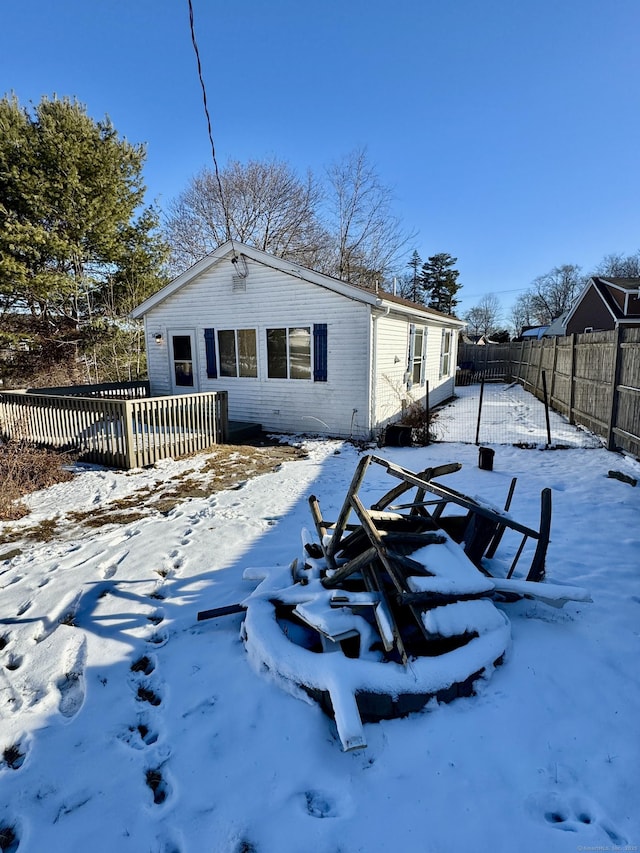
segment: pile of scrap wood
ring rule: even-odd
[[[246,569],[245,578],[260,582],[252,594],[239,605],[202,612],[202,619],[241,609],[246,613],[242,631],[248,653],[258,668],[266,667],[294,691],[302,689],[334,717],[344,750],[366,746],[362,722],[405,715],[422,707],[433,697],[441,702],[472,694],[476,679],[488,676],[503,657],[510,638],[509,619],[493,602],[533,597],[561,607],[567,600],[590,600],[586,591],[543,582],[551,518],[550,489],[542,490],[539,530],[518,523],[507,513],[516,481],[511,485],[504,512],[442,484],[440,478],[456,472],[461,466],[455,463],[414,473],[384,459],[369,454],[361,458],[336,521],[325,520],[316,496],[308,499],[319,541],[303,531],[304,557],[287,568]],[[398,483],[367,509],[358,494],[371,463],[382,465]],[[491,577],[486,569],[507,530],[522,537],[509,570],[500,578]],[[533,557],[524,578],[512,577],[529,539],[535,543]]]

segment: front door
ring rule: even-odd
[[[198,390],[198,382],[195,337],[195,332],[191,330],[175,330],[169,332],[170,348],[172,392],[176,394],[194,392]]]

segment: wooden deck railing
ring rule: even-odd
[[[0,393],[0,431],[4,439],[23,439],[41,446],[76,451],[82,460],[124,469],[148,466],[162,459],[186,455],[226,441],[228,433],[228,408],[226,392],[203,393],[134,399],[91,396],[84,397],[72,396],[64,388],[65,395],[44,393],[50,389],[39,389],[35,392],[8,391]]]
[[[150,394],[150,387],[148,379],[113,383],[89,384],[29,389],[28,393],[37,394],[70,397],[129,399],[148,398]]]

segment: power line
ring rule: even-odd
[[[208,132],[214,166],[214,170],[225,220],[226,235],[227,239],[233,243],[230,226],[230,222],[222,186],[217,160],[213,136],[211,120],[208,106],[206,89],[202,71],[200,56],[195,33],[194,18],[192,0],[188,0],[190,26],[192,42],[196,58],[198,74],[202,90],[204,110],[207,122]]]

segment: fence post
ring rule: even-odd
[[[573,411],[574,410],[575,392],[575,364],[576,342],[576,333],[572,333],[571,338],[571,347],[570,368],[569,372],[570,376],[569,401],[569,408],[568,417],[570,425],[575,423]]]
[[[475,440],[475,444],[478,445],[479,443],[479,439],[481,420],[481,416],[483,401],[483,397],[485,380],[483,375],[481,382],[480,394],[479,401],[477,423],[476,433]]]
[[[607,432],[607,446],[608,450],[612,451],[616,449],[614,430],[617,422],[617,417],[619,396],[618,387],[620,379],[620,375],[622,359],[621,355],[622,351],[621,330],[619,326],[615,330],[614,344],[615,348],[613,364],[611,392],[611,404]]]
[[[547,437],[547,446],[551,446],[551,435],[549,411],[549,401],[547,392],[546,371],[542,370],[541,376],[542,380],[543,402],[544,402]]]
[[[127,399],[121,402],[121,417],[123,420],[123,433],[125,457],[127,470],[138,466],[136,455],[134,451],[133,420],[133,410],[134,404]]]
[[[538,339],[538,345],[539,353],[538,362],[534,392],[533,391],[534,395],[539,397],[542,366],[544,345],[543,344],[542,339]]]
[[[553,351],[552,368],[551,387],[549,393],[549,400],[553,409],[553,403],[556,381],[557,359],[557,348],[558,338],[556,335],[553,340]]]

